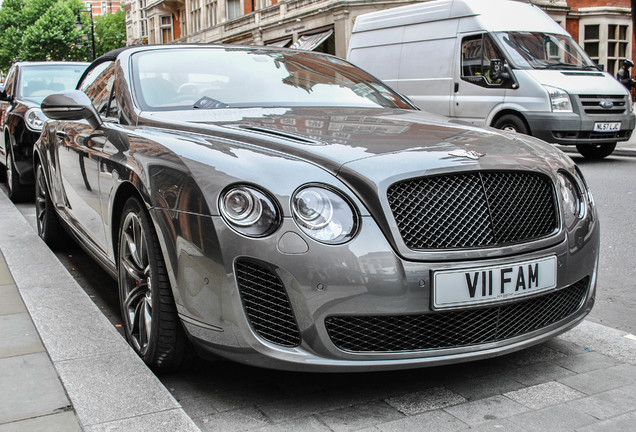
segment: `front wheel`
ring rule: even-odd
[[[127,341],[150,368],[158,372],[167,372],[179,369],[189,355],[189,343],[179,320],[165,265],[156,233],[147,212],[139,200],[133,197],[126,202],[120,219],[118,264],[120,305]]]
[[[524,121],[519,117],[515,115],[511,114],[507,114],[502,116],[493,123],[493,127],[506,131],[519,133],[529,135],[529,130]]]
[[[43,166],[38,162],[36,169],[35,198],[37,232],[40,237],[49,247],[53,249],[60,246],[65,235],[65,233],[61,225],[48,192]]]
[[[33,198],[32,189],[24,185],[20,184],[19,174],[16,169],[15,166],[11,151],[7,151],[6,166],[6,175],[9,197],[12,201],[17,203],[26,201]]]
[[[592,159],[597,160],[602,159],[612,154],[616,147],[617,143],[611,143],[607,144],[576,144],[577,151],[587,159]]]

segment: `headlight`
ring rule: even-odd
[[[551,108],[553,112],[572,112],[572,106],[569,95],[566,91],[559,88],[548,86],[544,86],[548,92],[550,99],[551,104]]]
[[[273,201],[263,192],[251,186],[233,186],[221,194],[219,205],[222,217],[235,230],[245,235],[252,237],[262,237],[270,234],[277,229],[280,223],[280,213]]]
[[[30,108],[25,114],[25,121],[28,128],[29,129],[35,132],[40,132],[42,129],[45,122],[47,118],[39,108]]]
[[[567,228],[571,228],[575,224],[576,220],[582,218],[585,212],[585,201],[580,188],[574,178],[564,172],[558,172],[559,190],[561,199],[565,224]]]
[[[294,219],[300,228],[310,237],[322,243],[333,244],[345,243],[355,235],[358,225],[358,218],[350,203],[337,192],[318,186],[308,186],[297,191],[292,198],[292,210]]]

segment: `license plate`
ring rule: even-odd
[[[595,122],[594,127],[594,131],[597,132],[615,132],[619,131],[621,126],[621,122]]]
[[[543,258],[512,263],[503,265],[478,267],[456,270],[448,270],[433,272],[433,307],[439,309],[495,302],[530,295],[556,287],[557,264],[556,255]]]

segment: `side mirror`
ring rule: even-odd
[[[87,120],[93,129],[98,129],[102,123],[100,116],[93,106],[90,100],[86,94],[78,90],[73,90],[60,93],[52,94],[46,97],[41,104],[42,111],[48,118],[56,120]]]
[[[506,67],[501,59],[492,59],[490,62],[489,77],[491,81],[495,82],[499,80],[506,80],[510,79],[510,74],[506,71]]]
[[[8,101],[9,99],[5,91],[4,85],[3,85],[1,86],[0,87],[0,101]]]

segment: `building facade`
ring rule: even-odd
[[[345,58],[354,21],[357,16],[369,12],[414,3],[413,0],[194,0],[124,0],[128,44],[148,43],[152,44],[173,43],[231,43],[251,45],[274,45],[284,47],[290,46],[333,54]],[[634,41],[631,17],[630,0],[532,0],[569,31],[592,58],[614,75],[620,67],[624,59],[634,58]]]

